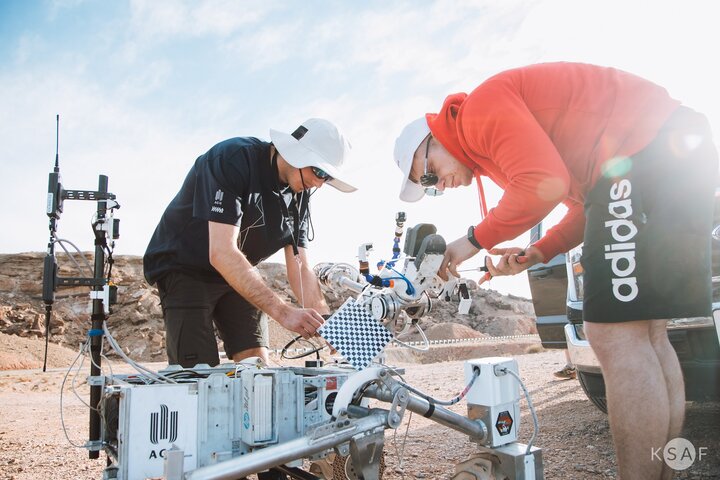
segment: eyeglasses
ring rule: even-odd
[[[428,157],[430,142],[433,134],[429,134],[427,139],[424,163],[424,172],[420,179],[420,184],[424,189],[426,195],[431,196],[437,196],[442,195],[442,191],[432,187],[438,184],[439,179],[437,174],[428,171]]]
[[[312,172],[317,178],[326,182],[333,179],[333,177],[323,170],[317,167],[312,166],[311,168]]]

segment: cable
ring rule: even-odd
[[[121,349],[109,331],[106,322],[103,322],[103,331],[108,343],[114,351],[139,373],[145,375],[150,378],[150,379],[160,383],[179,383],[168,377],[153,371],[145,367],[131,359]]]
[[[510,374],[517,379],[524,393],[533,419],[534,425],[534,430],[532,435],[528,443],[526,451],[526,455],[529,455],[533,443],[536,437],[539,432],[539,424],[537,416],[528,391],[525,386],[522,380],[517,373],[505,367],[498,370]]]
[[[398,275],[401,279],[405,281],[407,285],[407,294],[410,295],[414,295],[415,293],[415,289],[410,280],[404,275],[393,268],[390,268],[390,270]]]
[[[80,448],[84,448],[84,446],[75,444],[70,438],[67,431],[67,428],[64,421],[64,409],[63,405],[64,391],[64,387],[68,377],[73,368],[85,351],[89,346],[89,339],[83,344],[81,345],[78,354],[75,358],[65,374],[63,380],[61,384],[60,399],[60,412],[61,426],[64,434],[67,440],[73,447]],[[78,369],[81,367],[79,365]]]
[[[94,275],[93,274],[93,269],[89,262],[85,256],[77,246],[72,242],[68,240],[59,238],[54,240],[54,243],[57,243],[63,250],[67,254],[69,259],[74,263],[77,269],[81,272],[84,271],[80,265],[77,261],[72,253],[66,248],[64,244],[67,243],[73,247],[80,256],[84,262],[86,266],[90,272],[90,276]]]
[[[410,425],[412,421],[413,413],[414,412],[410,411],[405,431],[401,448],[398,451],[397,438],[397,429],[394,429],[393,434],[393,442],[395,449],[395,453],[398,460],[398,466],[402,468],[404,460],[404,454],[406,441],[408,437]],[[404,382],[405,380],[401,374],[394,368],[390,366],[382,364],[377,364],[391,371]],[[364,387],[359,396],[362,396],[365,390],[371,385],[367,383]],[[405,478],[404,472],[400,471],[402,478]]]
[[[325,348],[325,346],[318,347],[313,343],[309,340],[305,339],[301,336],[297,336],[285,345],[281,351],[281,358],[291,360],[303,358],[310,355],[314,353],[316,354],[316,359],[319,360],[320,358],[319,352]],[[300,341],[303,340],[311,344],[315,348],[296,356],[286,356],[286,353],[289,347],[295,343]]]
[[[456,404],[465,397],[479,375],[480,373],[479,371],[475,371],[473,377],[460,394],[450,400],[446,401],[436,399],[433,397],[418,390],[406,383],[402,381],[396,381],[401,385],[410,391],[418,395],[432,403],[439,405],[447,406]]]
[[[394,336],[393,341],[403,346],[412,350],[423,352],[429,351],[429,345],[430,347],[429,341],[423,330],[420,328],[419,324],[415,323],[415,326],[421,336],[425,346],[421,348],[422,347],[417,347],[404,342],[400,340]]]

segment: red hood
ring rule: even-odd
[[[469,157],[465,153],[462,149],[457,132],[457,117],[462,104],[468,95],[461,92],[447,96],[439,113],[435,114],[431,113],[426,113],[426,119],[429,127],[433,135],[453,157],[472,170],[477,182],[482,219],[487,215],[487,208],[484,196],[484,191],[481,180],[481,176],[485,171]]]
[[[435,114],[431,113],[426,114],[427,123],[433,135],[453,157],[475,172],[480,167],[472,159],[468,157],[462,149],[461,145],[457,132],[457,117],[463,102],[466,98],[467,94],[461,92],[447,96],[439,113]]]

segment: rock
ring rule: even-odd
[[[110,307],[112,312],[107,321],[108,328],[118,343],[131,358],[139,362],[164,360],[165,332],[157,288],[147,284],[143,276],[142,256],[115,256],[113,268],[113,282],[118,286],[118,303]],[[431,313],[419,322],[430,339],[469,338],[489,335],[500,336],[536,333],[532,305],[528,299],[505,295],[472,285],[473,302],[470,315],[458,315],[456,302],[434,301]],[[41,298],[42,288],[42,273],[44,252],[15,254],[0,254],[0,332],[21,337],[43,337],[45,330],[45,306]],[[50,342],[74,349],[85,341],[91,325],[89,288],[83,287],[58,288],[52,308]],[[258,266],[259,273],[285,301],[297,305],[286,278],[286,268],[283,264],[266,263]],[[271,348],[282,348],[291,338],[291,334],[272,320],[269,320]],[[86,267],[82,274],[61,252],[58,257],[60,276],[75,277],[89,274]],[[333,292],[323,287],[329,306],[336,310],[348,297],[350,292]],[[92,264],[92,253],[85,253],[85,258]],[[77,261],[83,266],[82,255],[75,255]],[[221,350],[223,343],[217,340]]]

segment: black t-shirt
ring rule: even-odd
[[[216,145],[198,158],[188,174],[179,192],[167,207],[151,239],[144,256],[144,271],[146,280],[152,284],[169,271],[181,271],[212,281],[225,281],[209,262],[209,244],[208,221],[240,226],[238,246],[253,266],[293,242],[294,235],[298,247],[307,247],[307,229],[309,198],[308,190],[296,196],[289,187],[279,185],[277,167],[271,163],[269,143],[250,137],[229,139]],[[298,228],[294,229],[295,219],[300,219]]]

